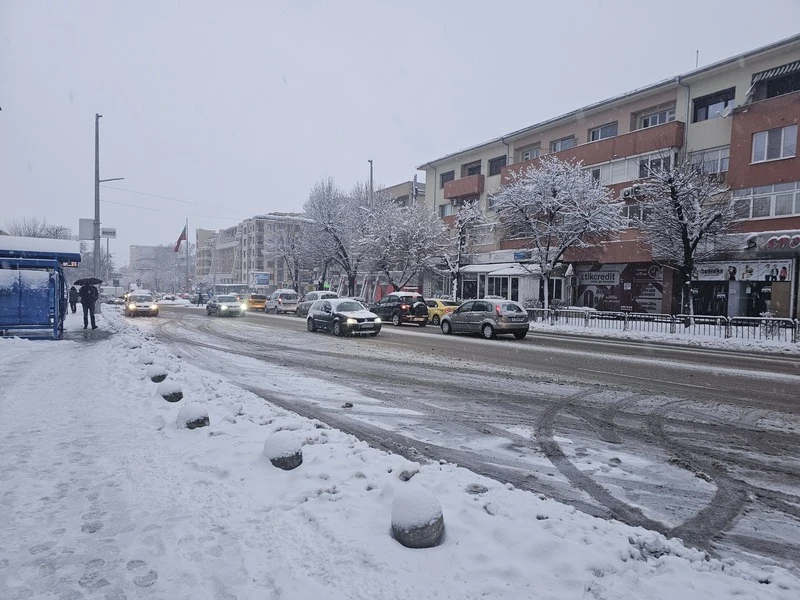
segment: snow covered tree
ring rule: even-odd
[[[364,254],[368,258],[370,267],[384,274],[395,290],[401,289],[420,277],[424,272],[436,270],[445,234],[444,225],[434,212],[416,204],[408,207],[399,205],[379,191],[375,195],[375,199],[370,210],[369,226],[364,239]]]
[[[305,254],[303,250],[302,231],[309,221],[300,217],[284,217],[285,226],[278,227],[276,233],[265,236],[264,254],[284,263],[292,281],[292,288],[298,291],[299,287],[301,269],[307,264]]]
[[[444,246],[443,253],[444,262],[451,276],[453,283],[452,295],[454,300],[458,299],[461,292],[461,270],[465,263],[475,241],[477,229],[487,223],[485,215],[481,209],[479,200],[465,202],[460,206],[449,234],[449,243]]]
[[[77,239],[72,233],[70,228],[65,226],[48,224],[46,220],[35,217],[9,221],[5,227],[8,234],[14,236],[41,238],[59,239],[72,240]]]
[[[356,185],[349,195],[343,193],[335,184],[331,178],[326,178],[314,185],[304,206],[305,215],[311,221],[306,234],[317,240],[312,243],[322,253],[317,256],[317,261],[329,260],[338,265],[348,278],[349,295],[355,295],[355,287],[358,271],[365,259],[365,246],[362,242],[365,236],[369,212],[369,192],[363,184]]]
[[[539,267],[544,284],[544,308],[549,306],[549,277],[568,249],[575,247],[587,247],[620,230],[624,223],[619,204],[613,203],[610,192],[577,164],[561,161],[553,156],[545,156],[536,167],[532,166],[520,172],[511,172],[511,180],[495,197],[495,209],[506,239],[516,239],[522,244],[521,249],[531,253],[531,263]]]
[[[694,315],[694,304],[691,292],[691,284],[696,262],[706,260],[719,253],[731,249],[732,238],[723,234],[734,231],[735,215],[730,193],[726,186],[717,182],[717,177],[711,176],[699,164],[693,164],[686,155],[681,155],[674,165],[662,160],[662,167],[648,172],[648,179],[641,186],[641,216],[636,223],[650,247],[653,258],[660,264],[676,269],[681,275],[683,303],[688,303],[689,314]]]

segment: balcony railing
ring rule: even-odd
[[[560,159],[575,162],[581,162],[585,165],[599,164],[622,158],[658,151],[667,148],[679,148],[683,146],[684,136],[684,122],[674,121],[669,123],[634,131],[610,138],[584,144],[552,154]],[[542,157],[518,163],[504,167],[501,173],[501,182],[506,185],[511,179],[511,173],[520,173],[529,167],[538,165]]]
[[[479,195],[484,192],[484,183],[485,177],[481,174],[477,174],[450,181],[444,184],[444,198],[448,199]]]

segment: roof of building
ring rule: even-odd
[[[416,168],[423,170],[453,157],[496,144],[504,143],[510,139],[531,133],[536,130],[583,113],[590,112],[625,99],[629,99],[661,89],[666,89],[680,85],[682,81],[694,78],[707,72],[725,68],[765,53],[795,44],[800,43],[800,34],[724,59],[676,76],[585,106],[561,115],[523,128],[479,144],[474,145],[427,162]]]

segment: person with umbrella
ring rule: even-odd
[[[68,300],[71,310],[72,314],[75,314],[77,310],[76,306],[79,298],[79,293],[76,287],[73,285],[70,289],[68,295]]]
[[[76,281],[75,283],[82,286],[78,293],[80,297],[83,309],[84,329],[88,327],[90,316],[91,326],[93,330],[98,328],[95,322],[95,304],[99,296],[98,291],[95,285],[103,281],[96,278],[85,278]]]

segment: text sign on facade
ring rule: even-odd
[[[771,249],[795,249],[800,247],[800,234],[793,235],[789,235],[773,236],[768,239],[766,243],[766,248]]]
[[[94,219],[79,219],[79,240],[94,240]]]
[[[101,228],[101,237],[115,239],[116,237],[116,229],[114,228]]]
[[[578,282],[580,286],[595,285],[602,285],[606,286],[613,285],[619,285],[620,281],[619,273],[614,271],[589,271],[587,272],[582,272],[578,274]]]

